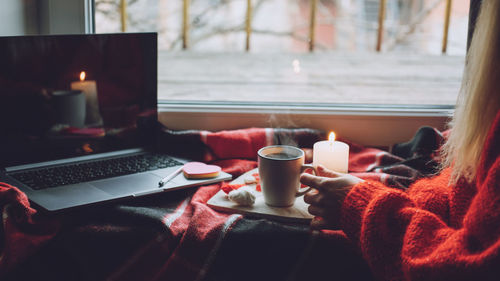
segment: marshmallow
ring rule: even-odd
[[[244,186],[240,188],[239,189],[233,190],[228,193],[228,199],[240,205],[249,206],[253,205],[255,202],[256,197],[255,196],[251,190],[249,186]]]

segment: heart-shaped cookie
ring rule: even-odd
[[[200,162],[188,162],[190,163],[186,163],[183,167],[183,173],[186,178],[191,179],[200,179],[217,177],[222,169],[218,166],[214,165],[208,165],[204,163]]]

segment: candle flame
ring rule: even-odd
[[[332,144],[335,140],[336,136],[334,132],[333,131],[331,132],[330,133],[328,138],[330,143]]]
[[[86,75],[85,71],[82,71],[80,74],[80,81],[84,81],[86,77]]]
[[[83,151],[86,153],[92,153],[94,151],[91,147],[89,143],[85,143],[82,147]]]

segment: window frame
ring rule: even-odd
[[[41,0],[37,2],[38,7],[39,29],[39,34],[67,34],[90,33],[95,33],[94,0]]]
[[[431,126],[443,131],[453,113],[453,106],[404,106],[358,105],[330,105],[258,103],[244,104],[239,103],[195,102],[180,102],[158,100],[159,120],[168,128],[178,130],[194,129],[212,131],[235,129],[250,127],[304,127],[320,129],[326,131],[335,130],[339,136],[361,144],[368,145],[390,147],[392,144],[409,140],[421,126]],[[50,27],[61,21],[65,27],[63,30],[54,27],[46,33],[91,33],[95,33],[94,0],[42,0],[43,8],[50,10],[45,14],[50,15]],[[468,41],[471,36],[480,0],[471,0]],[[74,14],[72,18],[80,21],[71,23],[67,20],[69,12]]]

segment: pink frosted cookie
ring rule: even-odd
[[[190,163],[186,163],[183,167],[183,173],[186,178],[191,179],[200,179],[217,177],[222,169],[218,166],[214,165],[208,165],[204,163],[200,162],[188,162]]]

